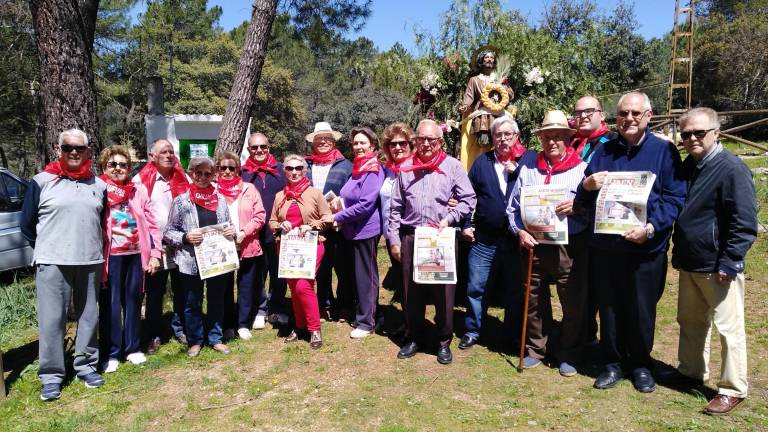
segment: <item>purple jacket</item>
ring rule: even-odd
[[[367,172],[356,177],[352,175],[339,192],[345,208],[333,217],[340,226],[345,239],[356,240],[368,239],[380,235],[382,231],[379,198],[379,193],[385,178],[384,170],[380,169],[377,173]]]

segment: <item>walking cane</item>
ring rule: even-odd
[[[533,248],[529,248],[528,252],[527,273],[526,278],[525,292],[523,314],[523,319],[522,332],[520,344],[520,351],[518,371],[522,373],[523,369],[523,363],[525,347],[529,303],[529,299],[531,284],[531,280],[533,257]]]

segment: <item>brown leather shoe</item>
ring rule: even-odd
[[[160,337],[156,337],[151,339],[148,345],[147,350],[147,354],[151,355],[156,353],[159,349],[161,345]]]
[[[715,415],[724,415],[728,414],[740,404],[745,399],[743,398],[734,397],[721,394],[717,394],[708,404],[704,409],[704,414]]]
[[[222,343],[218,343],[212,346],[212,348],[216,351],[223,354],[230,354],[230,350],[227,345],[226,345]]]
[[[191,346],[190,346],[187,352],[188,356],[193,358],[198,356],[200,353],[201,349],[201,345],[193,345]]]
[[[296,342],[299,338],[298,333],[294,330],[292,330],[290,334],[284,339],[284,343],[289,343]]]
[[[312,331],[310,337],[310,345],[312,349],[317,349],[321,348],[323,343],[321,333],[318,329],[318,331]]]

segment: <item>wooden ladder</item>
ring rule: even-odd
[[[667,114],[672,115],[684,113],[691,108],[693,53],[693,28],[695,0],[688,0],[688,6],[681,6],[681,0],[675,0],[675,15],[672,39],[672,53],[670,61],[670,76],[667,103]]]

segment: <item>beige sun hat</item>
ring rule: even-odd
[[[334,131],[331,126],[328,122],[317,122],[314,127],[314,131],[311,133],[305,136],[306,141],[312,142],[316,136],[325,134],[330,135],[337,141],[342,137],[342,132]]]
[[[566,130],[572,133],[577,131],[569,126],[568,119],[566,115],[563,111],[559,110],[551,110],[546,113],[543,121],[540,128],[533,130],[533,133],[538,133],[542,131],[549,130],[557,129],[562,130]]]

